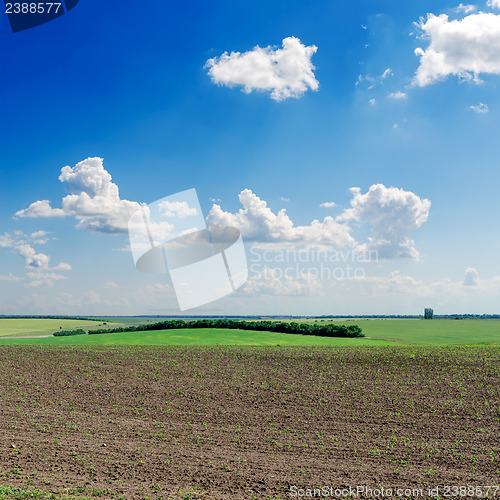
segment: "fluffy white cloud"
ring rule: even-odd
[[[25,234],[19,230],[15,230],[12,234],[8,233],[4,233],[3,235],[0,235],[0,248],[7,248],[16,246],[22,243],[29,242],[32,244],[45,244],[49,239],[49,234],[47,231],[41,230],[34,232],[29,236]]]
[[[65,279],[64,275],[56,275],[54,271],[62,272],[72,270],[71,266],[67,263],[62,262],[54,267],[50,267],[50,256],[38,252],[33,248],[32,244],[45,244],[48,240],[48,233],[42,230],[34,232],[29,236],[25,235],[22,231],[17,230],[12,233],[5,233],[0,236],[0,247],[10,248],[24,258],[25,266],[28,271],[26,277],[32,281],[27,281],[25,286],[31,286],[35,287],[42,286],[53,286],[54,280],[61,279]],[[24,280],[24,277],[16,277],[11,274],[4,276],[0,276],[0,281],[17,281]]]
[[[27,273],[27,276],[32,280],[25,284],[25,287],[31,287],[35,288],[42,287],[52,287],[55,281],[68,279],[65,275],[59,274],[53,272],[49,272],[37,270],[38,271],[32,271]]]
[[[13,246],[15,241],[13,237],[9,233],[5,233],[2,235],[0,235],[0,248],[8,248]]]
[[[293,296],[316,295],[322,295],[324,291],[323,285],[317,276],[305,273],[295,279],[283,273],[281,269],[266,268],[256,276],[249,278],[239,292],[240,294],[255,296],[267,295],[276,296]]]
[[[391,69],[389,68],[387,68],[383,73],[381,77],[381,79],[385,79],[390,76],[393,76],[393,73]]]
[[[60,263],[56,266],[52,268],[51,269],[51,270],[58,271],[68,271],[72,270],[72,268],[70,264],[62,262],[63,263]]]
[[[37,253],[33,247],[26,243],[16,245],[16,248],[19,253],[25,260],[27,267],[36,268],[40,268],[47,269],[49,265],[50,257],[42,253]]]
[[[353,246],[356,242],[350,234],[350,229],[347,224],[338,223],[333,217],[325,217],[322,222],[315,220],[308,226],[295,226],[286,213],[286,209],[282,209],[276,214],[268,207],[266,202],[262,200],[248,188],[239,193],[239,199],[243,207],[236,213],[224,212],[220,206],[214,204],[207,218],[208,224],[234,226],[240,229],[245,239],[266,243],[305,245]]]
[[[368,90],[369,90],[380,84],[381,86],[387,78],[393,76],[393,72],[392,72],[391,68],[387,68],[382,74],[374,76],[367,74],[364,75],[360,74],[357,81],[355,82],[355,86],[358,86],[363,83],[366,82],[368,86]],[[375,98],[371,100],[375,103]]]
[[[407,93],[405,93],[401,91],[396,91],[398,92],[390,93],[388,96],[389,98],[397,100],[402,100],[407,99],[408,96]]]
[[[70,194],[62,199],[62,208],[52,208],[48,200],[37,201],[31,204],[28,208],[18,211],[15,215],[19,217],[44,217],[73,216],[79,221],[76,227],[108,233],[119,233],[128,231],[128,221],[132,213],[140,207],[139,203],[131,201],[120,199],[118,186],[112,182],[112,176],[104,169],[102,158],[93,157],[82,161],[72,167],[66,166],[62,168],[59,180],[64,183]]]
[[[9,275],[0,275],[0,281],[21,281],[25,278],[12,275],[12,273],[7,274]]]
[[[480,12],[466,16],[462,19],[450,21],[447,15],[443,14],[438,16],[429,13],[426,20],[422,19],[418,25],[424,33],[424,37],[430,41],[427,49],[417,48],[414,53],[420,57],[420,64],[415,76],[413,83],[422,87],[444,79],[451,74],[463,79],[473,79],[478,82],[480,73],[491,74],[500,74],[500,15]]]
[[[421,226],[427,219],[430,206],[430,200],[422,200],[411,192],[379,184],[372,186],[366,194],[361,194],[360,188],[352,188],[353,197],[350,208],[337,217],[328,216],[304,226],[295,225],[283,208],[275,214],[267,204],[249,189],[243,190],[238,196],[243,207],[235,213],[223,211],[220,205],[214,204],[207,218],[208,224],[235,226],[241,230],[244,238],[262,247],[287,247],[316,248],[321,247],[330,249],[346,247],[362,252],[378,252],[380,258],[419,257],[410,236],[411,231]],[[102,158],[89,158],[72,167],[64,167],[59,178],[71,193],[62,200],[63,209],[54,209],[47,201],[45,215],[53,211],[58,215],[60,210],[66,215],[73,215],[79,222],[77,227],[110,233],[127,232],[129,216],[142,206],[136,202],[120,199],[117,185],[111,181],[111,175],[103,168]],[[46,233],[40,230],[31,235],[31,240],[17,240],[7,233],[0,237],[0,246],[16,246],[18,251],[25,258],[27,266],[49,269],[49,257],[35,251],[29,243],[36,237],[40,242],[45,241]],[[359,244],[352,235],[351,221],[370,224],[373,234],[365,244]],[[162,206],[165,212],[177,216],[195,215],[196,210],[183,203]],[[27,209],[16,213],[19,217],[38,217],[40,212]],[[51,269],[61,271],[71,269],[68,264],[62,263]],[[329,208],[336,206],[333,201],[321,203],[320,207]]]
[[[479,276],[478,271],[474,268],[467,268],[465,272],[463,284],[465,286],[474,286],[478,284],[479,280]]]
[[[62,217],[66,215],[64,211],[60,208],[56,209],[52,208],[49,200],[42,200],[31,203],[28,208],[20,210],[14,215],[17,217]]]
[[[427,220],[431,204],[429,200],[420,198],[412,192],[378,184],[371,186],[367,193],[362,194],[360,188],[351,188],[352,195],[351,208],[345,210],[336,218],[328,216],[321,221],[315,220],[306,226],[295,226],[283,208],[276,214],[268,207],[266,202],[248,189],[243,190],[238,197],[243,207],[236,213],[225,212],[218,204],[213,206],[206,221],[210,224],[234,226],[240,229],[245,240],[257,242],[261,248],[269,247],[273,248],[290,246],[312,248],[317,247],[334,248],[347,247],[373,256],[375,251],[379,257],[384,259],[397,258],[418,258],[419,255],[409,234],[420,226]],[[351,234],[352,227],[348,224],[353,221],[371,226],[372,234],[366,243],[359,244]]]
[[[500,292],[500,276],[494,276],[487,279],[479,279],[477,272],[474,268],[468,268],[465,272],[465,279],[460,281],[454,281],[448,278],[443,278],[427,283],[396,271],[391,272],[389,276],[369,276],[359,277],[335,284],[340,286],[340,291],[344,294],[354,297],[364,296],[372,301],[382,300],[387,301],[392,295],[397,301],[407,299],[423,309],[425,305],[432,304],[436,313],[440,309],[449,313],[467,312],[473,302],[477,311],[484,310],[483,306],[492,296],[497,297]]]
[[[162,201],[158,206],[160,213],[166,217],[173,217],[184,218],[190,216],[196,216],[198,213],[196,207],[190,207],[188,203],[184,201],[180,202]]]
[[[29,241],[34,244],[44,244],[48,242],[49,240],[49,234],[47,231],[41,230],[39,231],[33,232],[29,237]]]
[[[132,306],[138,304],[137,297],[142,295],[140,288],[134,287],[133,291],[127,289],[128,296],[112,296],[108,291],[103,297],[94,290],[90,290],[75,295],[67,292],[63,292],[54,299],[51,300],[50,305],[45,307],[45,310],[54,311],[60,311],[64,314],[85,314],[108,315],[109,311],[113,311],[117,314],[121,314],[120,311],[129,311]],[[141,306],[147,308],[148,304],[147,299],[151,302],[152,296],[144,300],[140,301]]]
[[[472,301],[481,304],[487,297],[496,296],[500,293],[500,276],[494,276],[487,279],[479,279],[476,269],[470,268],[465,271],[466,280],[453,281],[447,277],[428,282],[394,270],[385,275],[371,275],[363,273],[344,277],[338,276],[332,279],[305,267],[302,275],[297,277],[292,268],[266,268],[249,279],[245,286],[240,289],[239,293],[242,297],[265,296],[326,296],[334,300],[343,301],[347,297],[355,303],[359,303],[359,298],[363,297],[372,304],[385,305],[389,302],[397,304],[403,301],[413,307],[415,312],[423,311],[424,306],[430,304],[439,310],[453,313],[459,311],[466,312]],[[294,275],[287,275],[287,271]]]
[[[489,110],[488,105],[481,102],[477,106],[473,105],[469,106],[469,110],[470,109],[475,112],[480,114],[484,114],[488,112]]]
[[[371,185],[368,193],[362,194],[360,188],[351,188],[353,198],[350,203],[352,208],[346,210],[338,217],[338,221],[356,221],[360,223],[368,223],[372,229],[372,236],[368,238],[368,242],[360,246],[360,250],[371,253],[376,251],[380,258],[398,258],[403,257],[418,258],[419,254],[414,245],[414,241],[410,239],[410,233],[427,221],[431,204],[428,199],[422,199],[413,193],[399,188],[385,186],[381,184]]]
[[[397,270],[391,272],[389,276],[365,276],[350,278],[351,284],[358,285],[362,285],[364,292],[368,294],[375,294],[373,295],[384,293],[405,295],[414,293],[419,295],[423,294],[422,288],[426,286],[422,281],[407,275],[403,275]]]
[[[36,269],[46,271],[69,271],[73,268],[68,264],[63,262],[51,268],[49,265],[50,261],[50,256],[42,253],[37,253],[35,249],[28,243],[24,242],[20,242],[15,245],[15,249],[25,260],[26,268],[31,269]],[[27,276],[30,276],[29,272]]]
[[[467,14],[468,14],[477,10],[477,7],[473,5],[460,3],[457,7],[453,9],[456,12],[463,12]]]
[[[253,50],[242,53],[238,52],[224,53],[219,57],[209,59],[205,66],[214,83],[230,86],[238,85],[243,87],[243,92],[249,93],[254,90],[271,92],[271,98],[278,101],[293,97],[296,98],[302,96],[308,89],[317,90],[319,85],[314,74],[314,67],[311,61],[311,57],[317,50],[316,46],[305,46],[297,37],[288,37],[283,40],[283,48],[277,50],[270,47],[263,48],[256,46]]]
[[[500,0],[488,0],[487,3],[488,6],[493,7],[500,8]]]
[[[43,230],[38,230],[40,231],[33,232],[30,236],[31,239],[38,239],[46,237],[49,233],[47,231]]]

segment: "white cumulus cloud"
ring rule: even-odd
[[[475,112],[480,114],[484,114],[488,112],[489,110],[488,105],[481,102],[480,101],[479,105],[472,105],[468,108]]]
[[[500,0],[488,0],[487,3],[488,6],[493,7],[500,8]]]
[[[112,180],[111,175],[104,169],[102,158],[93,157],[82,161],[73,167],[67,166],[62,168],[59,180],[64,183],[69,194],[62,199],[62,208],[52,208],[48,200],[35,201],[28,208],[18,211],[15,215],[19,217],[46,217],[73,216],[79,221],[76,227],[108,233],[122,233],[128,231],[128,221],[131,215],[140,207],[139,203],[120,198],[118,187]]]
[[[315,67],[312,63],[311,58],[318,48],[314,45],[306,46],[297,38],[292,36],[282,40],[283,48],[275,49],[271,47],[262,48],[257,46],[252,50],[242,53],[238,52],[224,53],[219,57],[212,58],[207,61],[205,67],[209,68],[208,72],[214,83],[230,86],[242,86],[244,92],[249,93],[254,90],[271,92],[271,98],[277,101],[281,101],[288,98],[297,98],[302,96],[308,89],[317,90],[319,86],[314,74]]]
[[[460,3],[458,6],[453,9],[456,12],[463,12],[467,14],[468,14],[477,10],[477,8],[475,5],[467,4]]]
[[[276,214],[267,206],[267,202],[261,199],[249,189],[245,189],[239,195],[239,199],[244,208],[235,213],[225,212],[219,205],[214,204],[207,218],[208,224],[234,226],[240,229],[245,239],[258,242],[283,244],[314,245],[353,246],[356,242],[350,234],[350,229],[347,224],[339,223],[332,217],[325,217],[321,222],[317,220],[312,221],[310,225],[304,226],[296,226],[286,213],[286,209],[282,209]]]
[[[478,284],[479,282],[479,275],[478,271],[474,268],[467,268],[465,272],[463,284],[465,286],[474,286]]]
[[[48,235],[48,232],[44,230],[34,231],[30,236],[30,238],[34,239],[38,239],[43,238]]]
[[[35,271],[27,272],[27,276],[32,280],[25,284],[25,287],[31,287],[35,288],[40,287],[52,287],[55,281],[68,279],[65,275],[59,274],[53,272],[49,272],[39,270]]]
[[[8,248],[14,245],[15,240],[14,239],[9,233],[5,233],[2,235],[0,235],[0,248]]]
[[[158,206],[160,213],[166,217],[173,217],[184,218],[190,216],[196,216],[198,213],[196,207],[190,207],[188,203],[184,201],[180,202],[176,201],[175,202],[167,201],[162,201]]]
[[[401,91],[396,91],[398,92],[390,93],[388,96],[389,98],[397,100],[402,100],[407,99],[408,96],[407,93],[405,93]]]
[[[336,203],[332,201],[333,202],[325,202],[320,204],[319,206],[323,208],[332,208],[336,206]]]
[[[420,57],[420,63],[413,81],[414,85],[422,87],[446,79],[450,74],[463,79],[479,81],[479,74],[500,74],[500,15],[489,13],[479,12],[451,22],[446,14],[436,15],[428,13],[426,21],[422,18],[418,24],[429,44],[426,49],[417,48],[414,53]]]
[[[418,258],[419,254],[414,245],[414,241],[410,237],[410,233],[427,221],[431,204],[428,199],[422,199],[412,192],[394,187],[387,187],[382,184],[375,184],[370,187],[367,193],[362,194],[360,188],[356,187],[350,188],[354,198],[350,202],[351,208],[347,209],[338,217],[338,221],[356,221],[360,223],[368,223],[372,230],[372,235],[365,244],[361,245],[360,249],[367,252],[376,252],[380,258]]]
[[[49,265],[50,257],[45,254],[41,253],[37,253],[35,249],[28,244],[24,243],[16,246],[17,250],[22,257],[24,257],[25,261],[27,267],[47,269]]]
[[[25,259],[26,269],[36,269],[46,271],[69,271],[72,269],[70,264],[62,262],[54,267],[50,268],[50,256],[42,253],[39,253],[28,243],[21,241],[15,245],[15,250]]]
[[[389,68],[387,68],[383,73],[381,77],[381,79],[385,79],[390,76],[393,76],[393,73],[391,69]]]
[[[21,281],[25,278],[17,276],[16,276],[11,273],[7,274],[9,275],[0,275],[0,281]]]
[[[72,270],[70,264],[62,262],[51,268],[50,263],[51,257],[43,253],[39,252],[33,248],[32,244],[43,244],[47,242],[49,233],[43,230],[35,231],[29,236],[25,235],[22,231],[17,230],[11,233],[5,233],[0,236],[0,247],[9,248],[23,257],[27,271],[26,276],[30,281],[25,282],[25,286],[52,286],[55,279],[65,279],[64,275],[54,273],[54,271],[63,272]],[[5,281],[20,281],[26,279],[22,277],[16,277],[10,273],[6,276],[0,276],[0,280]]]
[[[208,224],[235,226],[240,229],[245,240],[256,242],[259,247],[285,247],[289,246],[309,248],[318,247],[339,248],[344,247],[372,255],[377,252],[378,257],[386,259],[399,258],[419,258],[414,242],[410,237],[412,231],[419,228],[427,220],[431,204],[429,200],[420,198],[412,192],[397,188],[377,184],[371,186],[367,193],[362,194],[360,188],[350,188],[354,198],[350,201],[351,207],[345,210],[336,218],[328,216],[321,221],[313,220],[309,225],[296,226],[286,213],[286,209],[281,209],[278,213],[274,213],[264,200],[247,188],[238,195],[243,208],[234,213],[223,211],[219,205],[214,204],[207,218]],[[351,234],[353,222],[371,226],[372,234],[365,243],[358,243]]]
[[[318,277],[311,274],[305,273],[295,278],[291,276],[286,275],[281,269],[265,268],[257,275],[249,279],[241,289],[239,293],[254,296],[268,295],[275,296],[291,296],[322,295],[324,292],[324,287]]]
[[[385,80],[389,77],[394,76],[393,72],[391,68],[387,68],[383,73],[375,76],[369,74],[361,75],[363,74],[358,75],[358,79],[355,83],[355,86],[359,86],[361,84],[366,82],[368,90],[372,89],[378,85],[383,85]],[[375,101],[375,99],[372,100]]]
[[[58,208],[56,209],[52,208],[49,200],[40,200],[34,202],[30,204],[28,208],[20,210],[14,215],[17,217],[63,217],[66,215],[63,209]]]

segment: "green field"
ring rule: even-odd
[[[84,335],[64,337],[43,337],[27,339],[14,338],[0,339],[0,345],[5,344],[88,345],[218,345],[239,345],[270,346],[283,345],[296,346],[347,345],[351,346],[366,345],[385,345],[393,343],[384,340],[366,339],[362,338],[356,339],[318,337],[268,332],[258,332],[245,330],[225,329],[199,329],[190,329],[168,330],[138,332],[128,332],[92,335]]]
[[[50,335],[61,328],[64,330],[81,328],[85,329],[96,328],[100,322],[92,321],[65,319],[23,319],[0,318],[0,337],[7,337],[11,338],[20,337],[29,337]]]
[[[359,325],[366,337],[357,339],[333,338],[226,329],[188,329],[136,332],[132,332],[64,337],[52,337],[51,334],[60,329],[97,328],[100,323],[93,321],[46,319],[0,319],[0,344],[96,345],[281,345],[342,345],[351,346],[396,344],[401,345],[462,345],[481,344],[500,345],[500,320],[467,319],[463,320],[436,319],[432,320],[412,319],[368,319],[320,320],[310,319],[304,321],[321,323],[328,322],[347,325],[354,324]],[[118,326],[120,318],[112,318],[117,322],[109,326]],[[134,318],[134,322],[140,323],[141,318]],[[142,318],[143,324],[147,320]]]
[[[500,344],[500,320],[470,319],[465,320],[443,319],[424,320],[420,319],[358,319],[356,320],[333,320],[333,324],[343,324],[347,325],[354,324],[360,326],[366,337],[376,339],[389,339],[417,345],[439,345]]]

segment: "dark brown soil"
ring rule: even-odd
[[[500,474],[500,349],[496,347],[439,348],[389,347],[368,348],[238,347],[88,347],[0,346],[0,485],[32,488],[76,498],[176,498],[241,499],[291,498],[291,488],[347,487],[424,488],[439,486],[498,485]]]

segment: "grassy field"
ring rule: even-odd
[[[3,337],[15,338],[20,336],[25,337],[50,335],[61,328],[64,330],[81,328],[85,329],[96,328],[99,322],[93,321],[76,320],[68,319],[10,319],[0,318],[0,338]]]
[[[165,330],[145,332],[131,332],[90,335],[84,335],[65,337],[51,337],[24,339],[18,338],[0,339],[0,345],[7,344],[66,345],[219,345],[288,346],[333,346],[346,345],[350,346],[369,345],[386,345],[396,343],[380,339],[353,339],[318,337],[267,332],[259,332],[243,330],[225,329],[180,329],[178,330]]]
[[[58,329],[97,328],[100,323],[93,321],[46,319],[0,319],[0,344],[100,345],[295,345],[344,345],[349,346],[397,344],[402,345],[466,345],[479,344],[500,345],[500,320],[459,320],[437,319],[432,320],[412,319],[375,319],[305,320],[309,322],[343,324],[347,325],[354,324],[360,326],[366,337],[358,339],[330,338],[237,330],[213,329],[188,329],[142,332],[119,333],[84,336],[62,337],[46,337]],[[107,326],[113,327],[118,325],[119,318],[113,318],[115,323]],[[141,323],[141,318],[134,318],[134,323]],[[153,321],[143,318],[142,323]]]
[[[417,345],[454,345],[485,344],[500,345],[500,320],[477,320],[473,319],[467,320],[439,319],[430,320],[416,319],[365,319],[363,320],[333,320],[333,324],[354,324],[359,325],[367,338],[380,339],[389,339]]]

